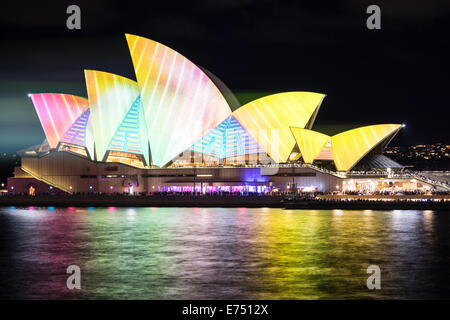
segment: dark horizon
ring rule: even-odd
[[[66,25],[66,9],[70,2],[47,5],[43,3],[3,3],[0,24],[3,48],[0,54],[0,105],[2,115],[0,122],[0,152],[13,152],[41,142],[45,137],[34,109],[26,94],[30,92],[63,92],[87,97],[84,85],[84,68],[112,72],[135,80],[135,76],[124,33],[131,33],[150,38],[169,46],[218,77],[233,91],[242,104],[266,94],[285,91],[313,91],[327,94],[314,125],[313,129],[331,134],[362,125],[382,123],[405,123],[406,126],[391,143],[395,145],[448,142],[448,106],[449,42],[447,32],[449,28],[450,3],[438,0],[425,2],[397,1],[378,1],[381,11],[381,30],[367,30],[366,25],[366,8],[372,2],[350,0],[336,1],[332,4],[299,4],[294,1],[275,3],[268,1],[243,0],[239,1],[196,1],[188,3],[152,4],[144,8],[141,3],[100,1],[96,2],[77,2],[81,9],[81,30],[67,30]]]

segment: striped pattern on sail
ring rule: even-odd
[[[222,159],[227,158],[265,152],[236,119],[232,116],[230,116],[191,147],[191,150],[208,155]]]
[[[206,74],[193,63],[172,49],[157,42],[138,36],[126,34],[128,44],[141,94],[141,98],[151,151],[153,164],[157,166],[164,166],[179,154],[190,148],[193,144],[228,117],[231,113],[230,108],[220,91]]]
[[[42,93],[38,94],[29,94],[39,118],[49,144],[50,148],[56,148],[61,139],[66,132],[72,125],[88,108],[89,104],[87,99],[72,95],[55,93]]]

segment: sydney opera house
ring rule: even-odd
[[[87,98],[61,93],[35,93],[29,94],[47,139],[41,144],[21,151],[21,166],[15,168],[14,177],[8,179],[8,192],[13,193],[39,194],[44,193],[113,193],[148,194],[157,192],[240,193],[263,193],[293,191],[340,191],[344,190],[367,191],[386,190],[390,188],[420,188],[429,186],[401,177],[402,166],[383,155],[383,150],[403,126],[399,124],[379,124],[357,128],[331,136],[311,130],[325,97],[325,94],[309,92],[284,92],[263,97],[240,106],[231,93],[216,77],[165,45],[139,36],[127,34],[126,38],[133,63],[137,81],[103,71],[85,70]]]

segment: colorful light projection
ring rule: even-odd
[[[89,104],[87,99],[72,95],[67,94],[47,93],[41,93],[39,94],[29,94],[39,118],[49,144],[50,148],[56,148],[59,142],[63,136],[72,125],[88,108]]]
[[[291,127],[291,131],[300,150],[304,163],[308,163],[311,164],[320,152],[331,137],[327,135],[314,131],[302,128]]]
[[[239,156],[258,153],[263,153],[265,152],[236,119],[231,115],[191,147],[191,150],[222,159]]]
[[[139,95],[139,90],[136,82],[121,76],[105,72],[89,70],[85,70],[85,75],[89,101],[91,111],[88,123],[89,130],[92,134],[95,144],[95,150],[97,161],[103,161],[111,141],[125,116]]]
[[[60,141],[63,142],[72,144],[85,147],[86,145],[86,129],[90,112],[90,109],[85,110],[64,134]]]
[[[321,103],[325,96],[324,94],[308,92],[287,92],[267,96],[253,101],[237,109],[232,113],[248,132],[269,155],[275,162],[279,163],[286,162],[295,145],[295,140],[290,130],[291,126],[300,128],[311,127]]]
[[[127,34],[126,36],[138,80],[137,82],[110,73],[86,70],[85,74],[89,100],[71,95],[50,93],[30,95],[44,130],[50,148],[56,148],[59,142],[85,147],[93,159],[104,162],[107,150],[123,153],[143,154],[146,161],[150,165],[148,143],[152,149],[153,165],[163,166],[187,148],[215,157],[225,159],[264,151],[277,163],[287,162],[296,141],[306,164],[316,159],[334,160],[338,171],[348,171],[371,150],[397,133],[401,125],[393,124],[370,126],[347,131],[331,137],[310,130],[325,95],[311,92],[288,92],[267,96],[248,103],[232,113],[225,99],[209,77],[194,64],[170,48],[149,39]]]
[[[142,104],[146,123],[153,164],[157,166],[164,166],[176,156],[188,149],[209,131],[213,129],[230,115],[231,111],[225,99],[219,90],[203,71],[190,61],[175,51],[157,42],[138,36],[126,34],[128,44],[141,93]]]
[[[95,149],[94,146],[95,145],[94,138],[92,130],[89,125],[89,119],[86,127],[85,136],[85,145],[90,157],[92,160],[96,160],[94,150]]]
[[[138,96],[123,119],[111,141],[108,150],[138,154],[143,154],[147,165],[150,165],[149,156],[149,150],[145,124],[143,120],[143,115],[140,100],[140,96]]]
[[[331,143],[334,161],[338,171],[348,171],[355,165],[371,150],[388,137],[392,137],[401,129],[402,125],[398,124],[383,124],[379,125],[374,125],[362,127],[343,132],[331,137]]]
[[[311,163],[315,160],[334,160],[336,167],[339,171],[348,171],[355,165],[371,150],[388,137],[393,137],[402,126],[398,124],[384,124],[382,125],[375,125],[358,128],[340,133],[334,136],[330,137],[324,134],[310,130],[299,128],[291,128],[293,135],[301,152],[304,163]]]

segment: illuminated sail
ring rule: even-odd
[[[326,143],[330,140],[330,136],[314,131],[306,129],[301,128],[297,128],[291,127],[292,133],[299,148],[304,162],[311,164],[316,158]]]
[[[230,116],[191,147],[191,150],[221,159],[245,155],[265,152],[251,136],[247,132],[239,122],[232,116]]]
[[[66,132],[72,125],[88,108],[88,100],[83,98],[68,94],[46,93],[39,94],[31,94],[29,95],[34,105],[49,144],[50,148],[56,148],[59,142],[63,137]]]
[[[145,126],[142,120],[142,113],[140,101],[140,96],[138,96],[123,119],[111,141],[108,150],[109,150],[139,154],[143,154],[147,165],[149,165],[149,154],[147,138]]]
[[[90,113],[90,108],[80,115],[67,131],[65,133],[60,141],[63,142],[72,144],[85,147],[86,145],[86,129]]]
[[[317,93],[307,92],[287,92],[267,96],[253,101],[237,109],[232,113],[248,132],[269,155],[276,163],[286,162],[295,145],[295,140],[291,132],[290,127],[298,127],[303,128],[311,126],[320,105],[325,95]]]
[[[231,114],[230,108],[219,90],[205,73],[193,63],[175,51],[157,42],[138,36],[127,34],[126,36],[136,75],[141,94],[141,101],[143,108],[152,157],[153,165],[164,166],[175,157],[189,148],[209,131],[213,129]]]
[[[331,137],[331,142],[334,161],[338,171],[348,171],[355,165],[371,150],[388,137],[396,134],[402,127],[400,124],[382,124],[380,125],[374,125],[362,127],[343,132]]]
[[[139,96],[139,91],[136,82],[126,78],[113,74],[99,71],[85,70],[86,84],[88,93],[90,109],[91,109],[88,125],[92,133],[95,144],[95,151],[98,162],[103,160],[113,137],[126,114],[130,108]]]

